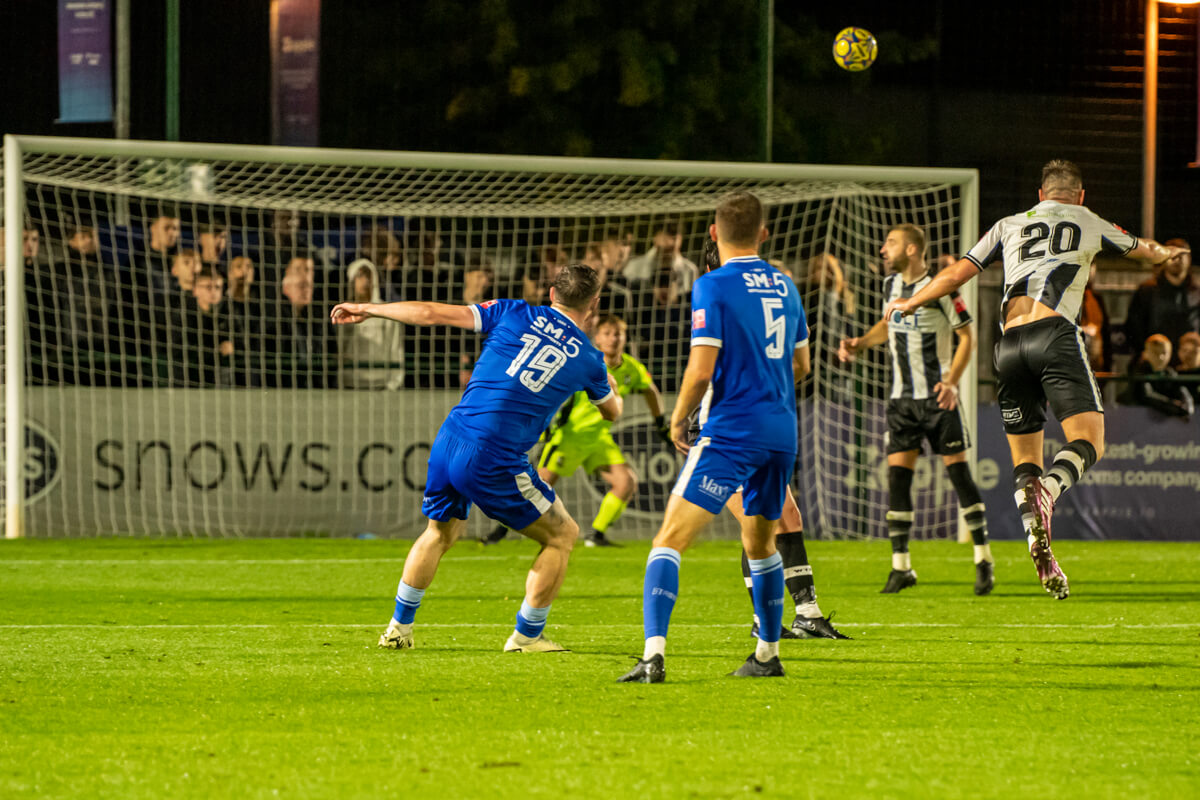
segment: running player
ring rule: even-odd
[[[878,322],[863,336],[842,340],[838,353],[842,361],[851,361],[862,351],[887,341],[892,361],[892,390],[886,410],[889,507],[886,517],[892,552],[892,568],[881,593],[895,593],[918,583],[909,552],[909,538],[913,522],[912,486],[915,466],[925,440],[943,460],[974,543],[975,595],[987,595],[994,587],[994,563],[988,543],[984,503],[966,462],[967,439],[958,408],[958,383],[974,352],[974,334],[971,316],[958,292],[951,292],[892,325],[885,319]],[[914,295],[933,279],[925,263],[926,236],[916,225],[902,224],[891,228],[881,249],[884,265],[891,273],[884,281],[885,302]],[[958,336],[953,358],[949,359],[951,330]]]
[[[448,415],[432,444],[422,508],[429,524],[410,550],[397,593],[394,614],[378,645],[395,649],[412,648],[414,616],[444,554],[463,533],[471,504],[542,545],[528,574],[524,599],[513,632],[505,644],[505,652],[552,652],[566,649],[542,636],[547,616],[563,580],[579,528],[550,488],[539,479],[526,455],[556,410],[569,395],[582,389],[607,420],[617,419],[624,407],[598,353],[583,330],[598,302],[599,280],[594,270],[584,265],[568,265],[555,278],[550,289],[551,306],[531,306],[520,300],[495,300],[464,306],[425,302],[341,303],[330,312],[334,324],[354,324],[374,316],[412,325],[449,325],[487,334],[483,350],[460,402]]]
[[[806,354],[806,324],[795,284],[756,255],[758,247],[767,235],[762,204],[753,194],[739,190],[721,198],[709,236],[717,241],[722,268],[701,276],[693,285],[691,349],[680,392],[671,420],[671,433],[678,449],[688,453],[648,559],[644,582],[643,609],[645,637],[643,656],[620,682],[659,683],[665,679],[664,654],[669,619],[678,594],[681,553],[721,510],[738,487],[744,487],[742,541],[750,560],[755,610],[761,621],[757,649],[733,675],[756,677],[782,676],[784,672],[777,653],[782,624],[784,583],[783,566],[773,541],[797,453],[794,372]],[[694,447],[687,446],[688,416],[702,401],[710,384],[714,388],[706,407],[701,434]]]
[[[611,425],[588,400],[585,393],[579,392],[569,398],[557,415],[559,421],[542,452],[538,465],[538,475],[552,488],[561,477],[570,476],[581,465],[589,475],[598,472],[610,486],[593,521],[591,534],[584,540],[586,546],[617,546],[607,536],[607,529],[618,520],[637,491],[637,477],[612,438]],[[607,368],[622,398],[634,393],[642,394],[655,421],[660,437],[670,444],[670,435],[665,420],[661,395],[650,374],[642,363],[625,352],[627,330],[625,322],[617,315],[603,317],[596,325],[594,342],[603,354]],[[498,524],[485,541],[486,545],[498,542],[506,536],[508,528]]]
[[[1069,596],[1069,585],[1051,550],[1051,520],[1056,503],[1104,453],[1104,422],[1100,393],[1088,361],[1082,335],[1076,325],[1091,261],[1103,250],[1157,265],[1187,250],[1137,238],[1083,207],[1084,193],[1080,169],[1070,161],[1054,160],[1043,166],[1038,204],[1024,212],[1003,218],[953,266],[944,270],[913,296],[890,301],[883,317],[890,320],[896,312],[906,316],[960,287],[997,259],[1004,258],[1004,289],[1001,311],[1003,332],[995,347],[994,359],[1000,409],[1013,460],[1015,498],[1028,539],[1031,556],[1044,589],[1059,600]],[[1051,468],[1043,474],[1043,433],[1047,400],[1068,441],[1054,457]]]
[[[775,528],[775,545],[782,559],[786,589],[795,604],[795,615],[790,627],[783,627],[780,634],[783,639],[825,638],[832,639],[850,639],[831,625],[832,614],[825,618],[818,604],[813,571],[808,559],[803,533],[802,517],[789,485],[787,489],[781,516]],[[796,383],[802,381],[810,371],[809,349],[806,340],[798,344],[794,366]],[[703,271],[707,272],[720,267],[719,255],[714,240],[705,240]],[[743,491],[739,488],[725,506],[741,525],[745,521]],[[700,437],[702,405],[690,415],[688,445],[692,447]],[[748,556],[743,548],[741,560],[744,581],[753,605],[753,581]],[[757,638],[760,621],[756,614],[750,634]],[[705,396],[707,400],[711,393],[711,387]]]

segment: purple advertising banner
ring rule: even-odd
[[[59,122],[102,122],[112,120],[111,0],[59,0],[58,13]]]
[[[273,0],[271,7],[272,95],[272,135],[274,144],[294,146],[317,146],[319,129],[319,58],[320,0]]]
[[[1110,405],[1105,412],[1106,443],[1104,457],[1064,496],[1054,514],[1053,536],[1073,539],[1200,540],[1200,421],[1166,417],[1148,408]],[[989,531],[994,538],[1025,538],[1013,503],[1012,464],[997,405],[979,408],[979,469],[993,478],[979,481],[987,508]],[[1053,425],[1046,431],[1043,458],[1048,465],[1064,443],[1061,432]]]

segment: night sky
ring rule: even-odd
[[[394,3],[325,0],[321,32],[321,145],[334,147],[741,160],[759,159],[754,98],[757,25],[754,2],[587,2],[531,4],[466,2]],[[1138,0],[1061,0],[1054,2],[801,2],[777,1],[774,156],[776,161],[976,167],[982,172],[982,223],[1030,203],[1040,164],[1052,157],[1069,157],[1083,166],[1091,208],[1133,229],[1140,223],[1143,4]],[[181,0],[181,139],[193,141],[270,143],[268,0]],[[1161,7],[1159,190],[1157,235],[1200,237],[1200,169],[1188,169],[1197,156],[1197,17],[1200,7]],[[0,125],[6,133],[111,136],[111,125],[57,124],[56,4],[40,0],[7,0],[0,7],[5,83]],[[164,131],[164,2],[133,2],[133,138],[162,138]],[[827,51],[837,29],[852,24],[871,29],[880,41],[880,59],[866,74],[851,74],[835,67]],[[514,66],[552,75],[569,64],[567,83],[517,98],[507,91]],[[630,98],[628,62],[647,66],[651,83],[644,96]],[[501,29],[514,39],[508,54],[497,54]]]

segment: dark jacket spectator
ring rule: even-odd
[[[1139,286],[1132,297],[1124,326],[1127,344],[1134,353],[1141,352],[1144,343],[1151,334],[1163,334],[1172,342],[1189,331],[1200,332],[1200,283],[1191,272],[1191,253],[1184,253],[1166,261],[1156,275]],[[1180,238],[1166,241],[1167,246],[1188,247],[1188,243]]]
[[[1190,332],[1180,337],[1177,350],[1179,363],[1177,369],[1179,376],[1185,380],[1181,382],[1183,387],[1192,397],[1195,404],[1200,407],[1200,333]]]
[[[298,255],[289,263],[281,283],[281,300],[276,304],[275,317],[270,327],[268,340],[271,352],[266,373],[266,385],[270,387],[291,388],[332,388],[335,384],[334,373],[336,350],[333,332],[324,309],[314,303],[313,260]]]

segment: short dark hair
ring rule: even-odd
[[[205,280],[224,281],[224,276],[218,271],[211,266],[205,265],[195,273],[193,281],[197,283],[201,280]]]
[[[926,237],[924,231],[919,227],[910,223],[901,223],[891,227],[890,231],[898,231],[902,233],[908,243],[916,246],[918,250],[918,258],[923,258],[926,251]]]
[[[1059,159],[1054,159],[1044,165],[1042,171],[1041,189],[1045,192],[1060,191],[1078,191],[1083,188],[1082,179],[1082,173],[1079,167],[1071,161]]]
[[[600,318],[596,324],[596,330],[606,326],[612,326],[620,328],[623,331],[627,331],[628,325],[620,315],[610,314]]]
[[[755,195],[747,191],[736,191],[725,195],[718,203],[715,215],[719,238],[733,246],[752,247],[758,245],[758,237],[764,221],[763,205]]]
[[[600,289],[599,275],[593,268],[584,264],[574,263],[563,267],[555,277],[551,285],[555,292],[556,302],[575,310],[585,310]]]
[[[1182,238],[1177,237],[1165,240],[1164,245],[1169,246],[1178,247],[1190,250],[1190,246],[1186,240]]]

